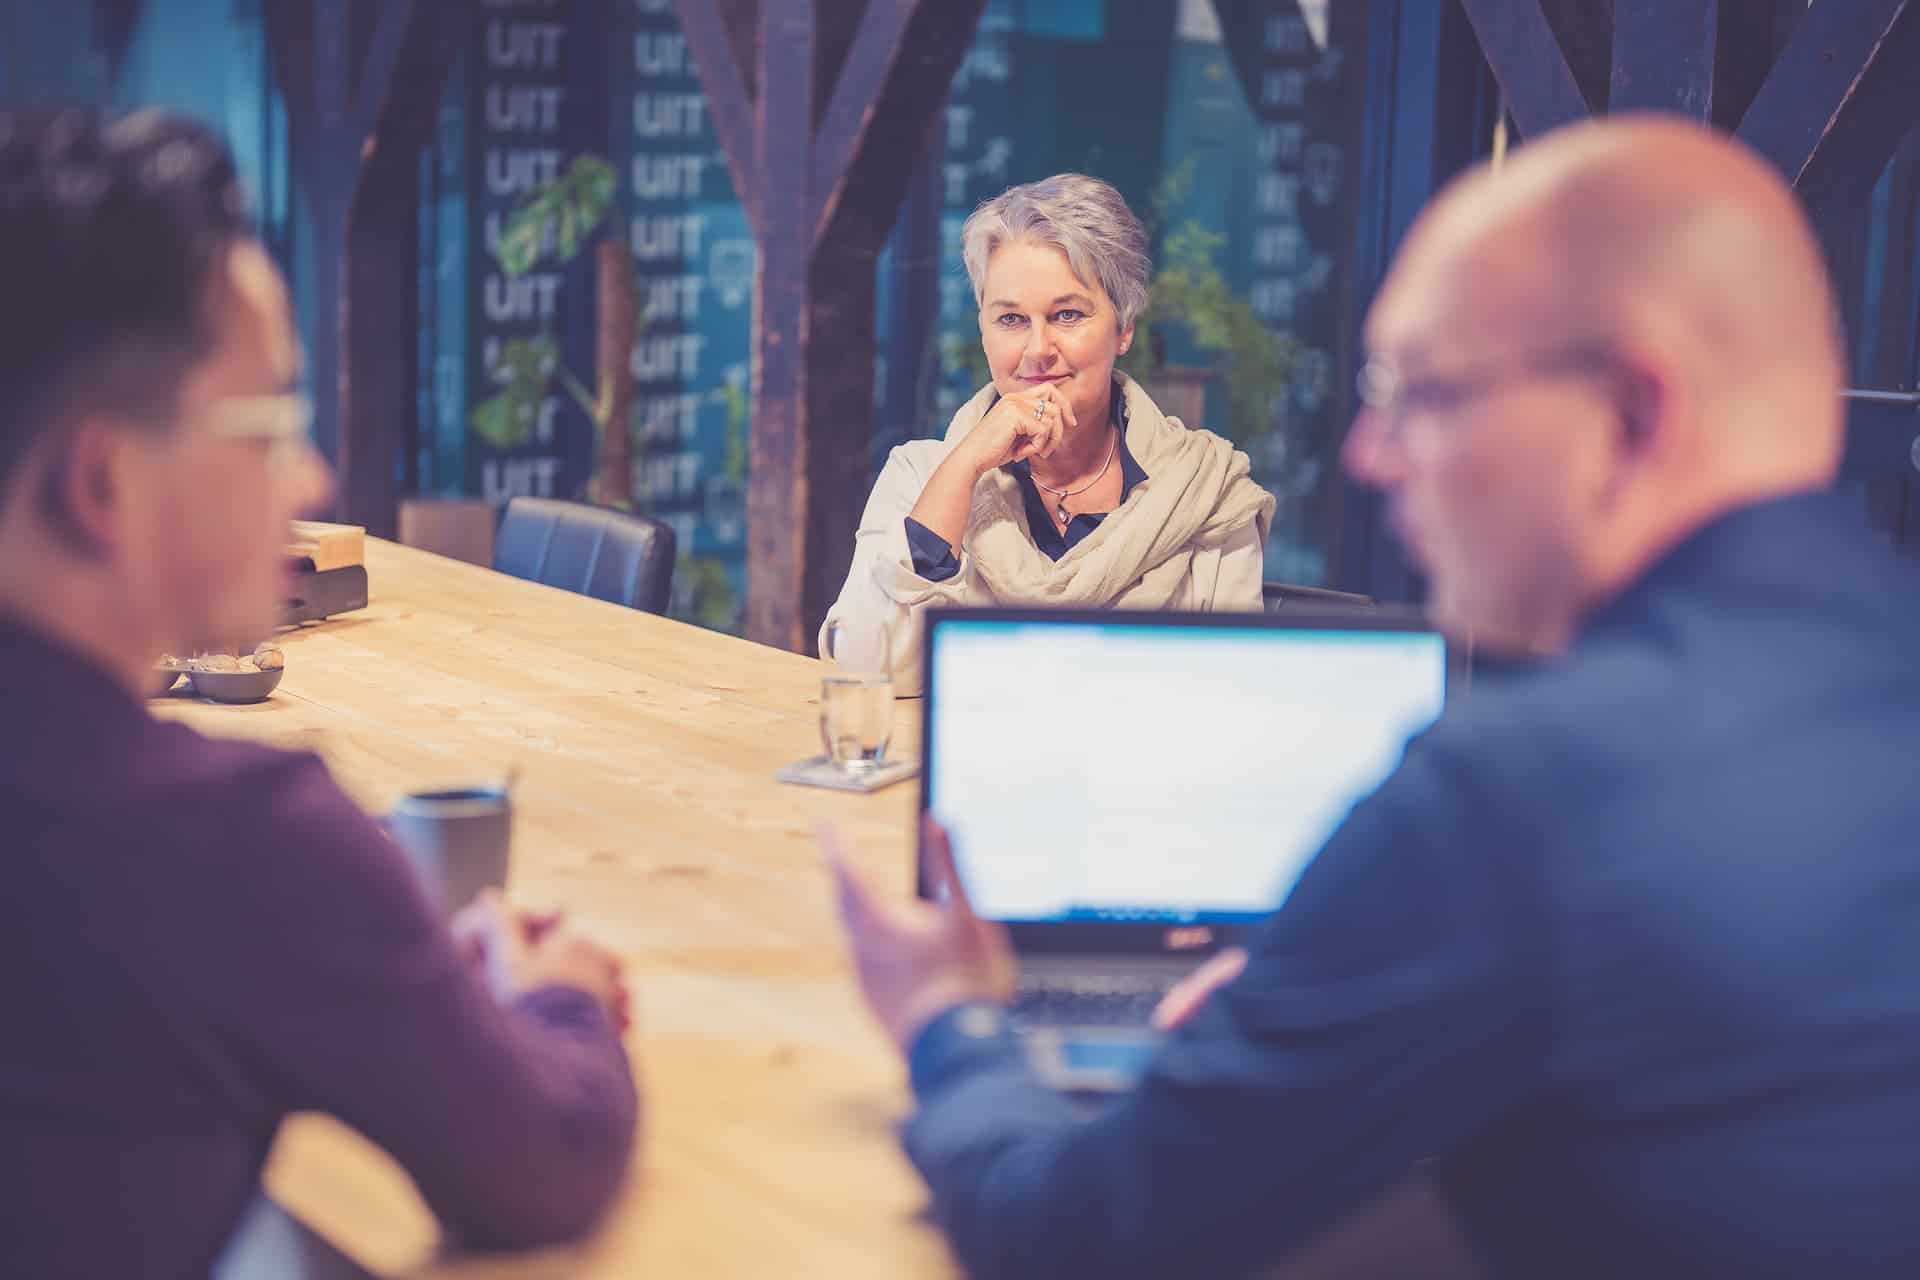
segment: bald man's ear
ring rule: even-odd
[[[1653,353],[1626,348],[1617,353],[1611,380],[1622,450],[1628,458],[1640,459],[1669,447],[1686,414],[1689,397],[1684,380],[1672,364]]]

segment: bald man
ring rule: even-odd
[[[1841,454],[1840,351],[1821,257],[1792,195],[1762,162],[1723,138],[1675,121],[1630,118],[1569,128],[1451,186],[1415,227],[1368,319],[1362,412],[1345,445],[1349,470],[1386,494],[1391,521],[1430,580],[1434,616],[1511,661],[1490,672],[1334,835],[1233,975],[1230,961],[1164,1010],[1177,1027],[1135,1091],[1089,1118],[1036,1083],[1000,1019],[1009,962],[1001,936],[964,910],[886,899],[837,862],[843,912],[868,1001],[908,1056],[919,1107],[904,1135],[958,1254],[981,1276],[1232,1276],[1296,1253],[1424,1161],[1489,1271],[1511,1276],[1920,1276],[1920,586],[1826,490]],[[951,859],[935,830],[929,860],[951,882]]]

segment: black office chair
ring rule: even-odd
[[[1372,608],[1376,603],[1372,597],[1324,588],[1265,581],[1262,587],[1264,611],[1268,613],[1278,612],[1290,605],[1331,606],[1353,608]]]
[[[522,497],[509,500],[496,538],[492,565],[498,571],[652,613],[666,612],[676,554],[676,538],[671,526],[650,517],[574,502]]]

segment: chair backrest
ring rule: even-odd
[[[1275,582],[1264,582],[1262,587],[1264,611],[1268,613],[1278,612],[1289,604],[1328,605],[1359,608],[1372,606],[1377,602],[1369,596],[1316,587],[1304,586]]]
[[[677,543],[671,526],[652,518],[574,502],[522,497],[509,500],[495,543],[493,566],[498,571],[652,613],[663,613],[667,609]]]

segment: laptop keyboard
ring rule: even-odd
[[[1023,978],[1017,988],[1009,1013],[1014,1026],[1100,1026],[1119,1027],[1144,1026],[1172,983],[1168,980],[1087,976],[1073,979],[1050,978],[1040,981]]]

